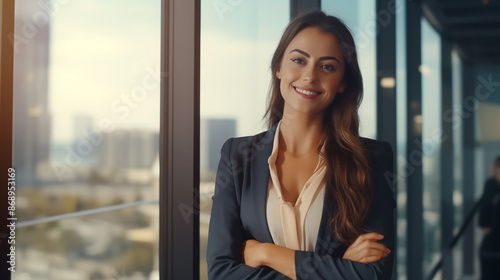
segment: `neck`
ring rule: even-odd
[[[297,155],[303,155],[311,152],[315,153],[324,139],[324,135],[322,125],[323,114],[311,115],[302,114],[294,112],[293,114],[287,112],[286,108],[285,108],[281,122],[280,127],[279,139],[280,143],[280,150]]]

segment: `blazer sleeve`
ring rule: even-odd
[[[498,192],[498,188],[495,184],[495,179],[489,178],[485,183],[483,194],[481,198],[480,206],[479,211],[479,226],[483,228],[492,227],[494,209],[492,200],[494,199],[497,192]]]
[[[371,207],[365,222],[365,226],[370,230],[384,235],[384,240],[380,241],[393,252],[387,257],[377,262],[366,264],[343,259],[332,254],[320,254],[316,252],[296,251],[295,256],[295,262],[297,279],[391,279],[394,260],[394,241],[395,237],[394,214],[395,201],[392,189],[393,167],[393,154],[390,146],[387,142],[382,142],[376,151],[371,162],[373,173],[372,178],[374,189],[374,195]]]
[[[234,170],[232,165],[231,148],[233,139],[229,139],[223,146],[221,152],[221,157],[218,168],[215,185],[215,191],[212,198],[213,202],[210,221],[207,251],[208,279],[216,280],[221,279],[225,280],[260,279],[290,279],[269,267],[264,267],[253,268],[242,263],[242,245],[244,240],[248,239],[240,218],[240,206],[235,181],[241,170]]]

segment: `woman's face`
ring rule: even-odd
[[[285,102],[284,108],[285,112],[296,111],[294,112],[315,115],[322,112],[334,99],[337,93],[342,93],[344,89],[343,79],[345,66],[343,55],[336,37],[329,33],[325,33],[314,27],[310,27],[302,30],[294,37],[286,49],[279,69],[276,74],[280,81],[280,90]]]

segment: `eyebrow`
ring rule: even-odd
[[[340,62],[336,57],[330,56],[323,56],[325,57],[320,57],[319,60],[333,60],[338,61],[336,62],[340,64]],[[295,49],[290,52],[290,53],[295,52],[297,52],[307,57],[308,58],[310,58],[310,55],[306,52],[303,51],[299,49]]]

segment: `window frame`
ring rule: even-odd
[[[5,202],[0,204],[2,208],[0,211],[0,219],[6,226],[8,214],[7,203],[8,199],[7,195],[8,169],[12,167],[12,146],[13,90],[13,64],[14,50],[13,45],[8,38],[14,34],[15,1],[0,1],[1,24],[0,61],[1,62],[0,75],[0,120],[0,130],[3,134],[0,138],[0,179],[4,187],[0,193],[0,201]],[[0,252],[3,252],[1,258],[0,271],[1,279],[11,280],[11,274],[8,269],[10,266],[7,254],[10,250],[10,246],[7,241],[7,238],[10,234],[10,229],[3,225],[0,229]]]
[[[161,34],[162,40],[161,73],[160,166],[160,246],[159,250],[160,270],[160,279],[199,279],[199,167],[200,77],[200,0],[163,0],[162,5],[162,21]]]
[[[160,156],[160,264],[160,279],[172,279],[199,278],[199,195],[199,102],[199,76],[200,5],[200,0],[162,0],[161,17],[161,37],[162,51],[161,55]],[[14,34],[15,8],[15,1],[1,1],[0,6],[2,35],[0,53],[1,66],[0,119],[0,128],[3,135],[0,139],[0,162],[2,182],[7,182],[8,175],[7,171],[12,165],[13,75],[13,62],[14,56],[13,45],[8,38]],[[10,246],[6,241],[9,231],[8,227],[0,227],[0,248],[2,252],[8,252]],[[8,270],[7,254],[2,254],[1,270],[0,274],[2,279],[10,280],[11,276]],[[6,207],[0,211],[0,219],[6,222],[8,213]],[[0,193],[0,201],[7,201],[7,190]],[[185,262],[186,258],[190,258],[192,262]]]

